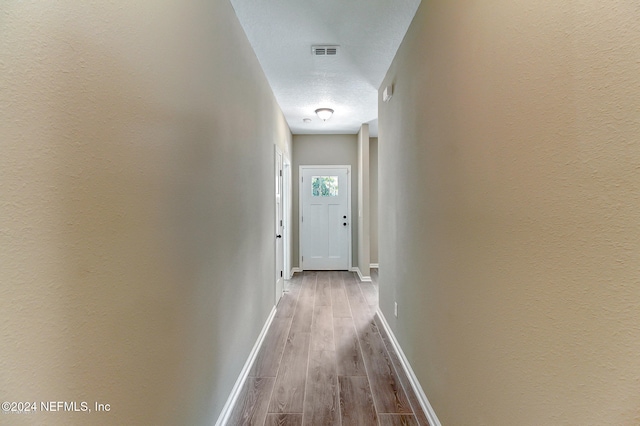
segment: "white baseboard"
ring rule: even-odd
[[[406,374],[425,414],[431,426],[442,426],[433,408],[429,402],[410,364],[402,350],[395,336],[380,309],[377,309],[377,315],[394,349],[398,355],[399,359]]]
[[[252,350],[232,390],[230,395],[223,408],[214,426],[225,426],[229,420],[229,419],[250,371],[257,357],[259,351],[263,343],[267,333],[276,313],[276,307],[274,306],[264,325]]]
[[[352,267],[351,270],[352,272],[356,272],[359,278],[362,282],[372,282],[372,280],[370,276],[364,276],[359,268],[360,267]]]
[[[370,268],[375,269],[379,269],[379,264],[377,263],[371,263],[370,266]]]
[[[303,271],[302,268],[297,267],[293,267],[291,270],[290,277],[293,277],[294,273],[299,273]]]

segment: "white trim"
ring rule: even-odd
[[[417,397],[430,425],[433,426],[442,426],[433,408],[427,398],[410,364],[402,350],[395,336],[380,309],[378,307],[376,313],[394,349],[398,355],[400,362]]]
[[[374,269],[378,269],[379,268],[379,264],[377,263],[371,263],[370,266],[370,268]]]
[[[302,258],[303,254],[302,242],[303,240],[303,228],[302,224],[303,210],[303,192],[304,188],[301,182],[303,174],[303,169],[336,169],[347,168],[347,205],[350,227],[348,237],[348,270],[352,270],[353,244],[352,240],[353,228],[352,204],[351,201],[352,195],[351,172],[351,165],[299,165],[299,170],[298,174],[299,184],[298,205],[299,213],[299,239],[298,243],[299,251],[299,263],[301,271],[304,270],[304,266]]]
[[[292,224],[292,188],[291,184],[292,178],[292,168],[289,159],[283,154],[283,195],[284,199],[283,206],[284,211],[283,214],[284,227],[283,232],[284,256],[284,271],[289,271],[292,263],[292,234],[291,230]],[[290,279],[292,275],[289,275],[286,279]]]
[[[276,313],[276,307],[274,306],[264,325],[262,330],[234,386],[229,397],[226,402],[214,426],[225,426],[229,420],[229,419],[250,371],[255,361]]]
[[[274,144],[275,151],[274,152],[274,184],[275,188],[274,195],[274,209],[276,221],[274,229],[274,237],[279,234],[281,238],[274,238],[274,269],[275,273],[274,292],[274,303],[276,306],[284,293],[285,283],[284,271],[286,270],[285,249],[286,236],[283,239],[286,219],[285,217],[284,194],[284,156],[282,152],[276,144]],[[282,276],[279,276],[278,265],[278,258],[279,254],[282,256]],[[280,196],[280,211],[278,211],[278,203],[276,202],[277,194]],[[282,281],[282,291],[278,292],[278,283]],[[279,214],[281,218],[280,224],[277,223]],[[280,254],[278,248],[279,242],[281,246]]]
[[[304,271],[301,268],[297,267],[293,267],[292,269],[291,267],[290,277],[293,277],[294,272],[295,273],[300,273]]]
[[[372,278],[369,276],[364,276],[359,268],[360,267],[355,267],[351,268],[352,271],[357,273],[358,277],[359,277],[360,281],[365,282],[372,282]]]

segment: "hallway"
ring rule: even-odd
[[[0,8],[0,248],[0,397],[17,409],[0,417],[14,426],[196,425],[255,424],[422,424],[421,406],[431,426],[640,425],[640,28],[640,1],[472,2],[460,0],[258,2],[243,0],[128,2],[94,0],[45,2],[8,0]],[[359,283],[351,272],[308,273],[296,276],[277,310],[278,279],[305,268],[300,239],[300,166],[351,166],[350,216],[340,215],[351,232],[351,267],[367,278],[371,264],[381,264],[376,317],[374,285]],[[50,402],[70,406],[109,404],[110,412],[42,411],[27,415],[16,408],[19,401]],[[417,398],[386,347],[381,324],[398,353]],[[396,10],[406,16],[407,31],[392,31]],[[278,234],[289,249],[280,269]],[[279,193],[278,152],[282,154],[284,188]],[[277,196],[282,202],[284,235],[279,233]],[[380,60],[384,44],[391,49],[388,64]],[[367,102],[372,109],[349,106],[351,100]],[[272,84],[271,71],[279,73],[283,84]],[[334,110],[326,122],[315,111]],[[299,78],[306,69],[317,85]],[[255,360],[271,325],[263,353]],[[318,97],[300,95],[317,88]]]
[[[308,271],[295,275],[289,284],[289,292],[283,296],[272,324],[239,398],[229,424],[238,425],[429,425],[375,313],[378,304],[377,270],[372,273],[373,283],[359,282],[355,274],[348,272],[322,272]]]

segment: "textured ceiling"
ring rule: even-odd
[[[369,123],[371,134],[377,137],[377,91],[421,0],[230,0],[261,64],[291,129],[294,134],[340,133],[357,133],[362,123]],[[318,44],[340,45],[338,55],[334,57],[318,57],[311,54],[311,46]],[[332,108],[336,111],[331,119],[324,123],[313,112],[320,107]],[[303,118],[312,118],[311,123],[304,123]]]

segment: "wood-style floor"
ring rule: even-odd
[[[280,301],[275,317],[231,416],[229,425],[256,425],[263,426],[310,425],[314,426],[335,425],[391,426],[396,425],[428,425],[428,422],[389,342],[375,315],[378,301],[376,270],[372,272],[373,283],[362,283],[353,273],[333,271],[323,272],[307,271],[294,277],[289,283],[289,290]]]

